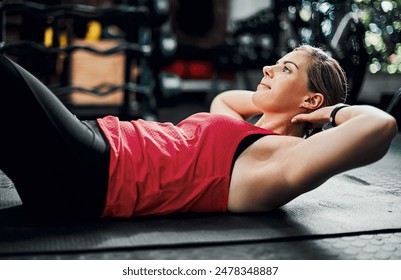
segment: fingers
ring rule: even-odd
[[[322,108],[317,110],[310,113],[305,114],[299,114],[295,116],[291,119],[291,123],[302,123],[304,122],[317,123],[321,124],[329,121],[330,116],[329,112],[331,111],[326,108]]]
[[[307,122],[312,123],[324,123],[325,121],[325,120],[319,117],[314,116],[310,114],[300,114],[295,116],[291,119],[291,123],[295,123],[293,124],[299,123],[303,123]]]
[[[300,114],[295,116],[291,119],[291,123],[296,123],[309,122],[308,118],[308,114]]]

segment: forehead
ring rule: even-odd
[[[311,59],[309,55],[305,52],[303,51],[295,50],[291,52],[282,57],[279,61],[279,62],[283,62],[288,61],[292,62],[296,64],[300,70],[305,70],[309,64]]]

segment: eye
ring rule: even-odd
[[[289,73],[291,73],[291,69],[289,67],[285,66],[282,68],[282,72]]]

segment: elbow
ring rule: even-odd
[[[396,119],[390,115],[388,115],[383,126],[383,132],[386,136],[389,142],[389,143],[394,139],[398,132],[398,127]]]
[[[210,108],[209,109],[210,113],[215,113],[217,109],[215,108],[220,106],[222,106],[218,104],[221,102],[220,99],[219,95],[218,95],[214,97],[210,104]]]
[[[369,118],[366,123],[370,123],[373,130],[371,132],[375,135],[378,140],[384,144],[390,144],[397,134],[398,130],[397,123],[396,119],[391,115],[387,113],[383,112],[382,112],[375,118]]]
[[[218,94],[218,95],[214,97],[210,104],[210,108],[209,109],[210,113],[224,113],[229,107],[226,102],[225,103],[224,97],[222,94]]]
[[[395,134],[396,136],[399,130],[398,123],[397,125],[397,120],[393,117],[391,117],[392,121],[393,131],[394,134],[393,139],[395,136]]]
[[[397,134],[398,132],[397,122],[395,118],[390,115],[389,115],[384,118],[383,117],[382,123],[380,127],[380,131],[378,131],[377,136],[378,134],[377,140],[378,138],[380,142],[378,145],[377,154],[378,158],[376,160],[380,159],[381,158],[386,155],[387,152],[390,147],[391,143]]]
[[[362,116],[357,125],[352,127],[352,132],[356,137],[355,142],[351,141],[352,143],[346,153],[353,155],[352,158],[358,159],[355,165],[352,165],[351,168],[358,167],[371,164],[383,158],[387,153],[393,140],[397,134],[397,122],[393,116],[382,111],[375,111],[379,113],[373,116],[369,115]]]

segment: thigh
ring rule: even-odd
[[[99,209],[87,209],[87,204],[95,200],[97,205],[103,203],[107,186],[108,160],[108,145],[94,123],[82,122],[75,117],[46,86],[22,68],[4,56],[0,56],[0,126],[1,132],[0,143],[0,167],[13,181],[24,205],[36,210],[49,214],[53,211],[58,214],[69,215],[86,215],[85,211],[94,211],[99,213]]]

